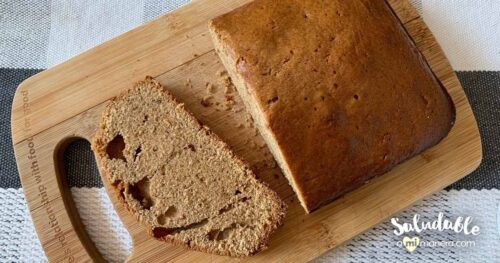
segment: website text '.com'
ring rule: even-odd
[[[419,242],[415,242],[415,241],[410,240],[408,241],[397,241],[396,244],[399,247],[413,247],[411,246],[418,247],[471,247],[475,247],[476,245],[475,241],[474,240],[452,241],[441,241],[429,240],[431,241],[425,240],[419,240]]]

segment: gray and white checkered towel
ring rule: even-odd
[[[419,214],[422,220],[434,220],[441,211],[448,219],[460,216],[472,216],[482,232],[473,238],[448,231],[428,231],[419,235],[422,241],[447,241],[474,240],[474,246],[421,246],[411,253],[396,243],[402,239],[394,234],[394,227],[389,220],[320,257],[319,262],[361,262],[384,261],[390,262],[413,261],[440,262],[500,262],[500,182],[500,0],[412,0],[443,48],[464,87],[478,121],[483,140],[484,159],[479,169],[462,180],[396,216],[405,222],[410,222],[414,214]],[[0,262],[45,262],[46,258],[36,237],[24,199],[12,150],[10,135],[10,111],[13,95],[17,86],[21,81],[42,70],[62,62],[111,38],[149,21],[189,1],[182,0],[0,0],[0,198]],[[66,152],[65,161],[74,198],[88,232],[105,258],[112,262],[123,261],[131,250],[130,238],[116,215],[102,186],[88,142],[79,141],[72,144]]]

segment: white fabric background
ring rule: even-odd
[[[482,0],[478,1],[470,0],[422,0],[422,6],[423,18],[436,37],[448,57],[453,68],[457,71],[490,70],[499,71],[500,69],[500,1],[496,0]]]
[[[0,67],[9,68],[36,68],[41,69],[46,68],[46,50],[50,29],[50,0],[16,1],[0,0],[0,6],[7,10],[0,10],[0,21],[4,24],[0,29]]]
[[[114,37],[123,33],[141,24],[143,20],[144,2],[139,0],[118,0],[96,1],[91,5],[86,1],[52,1],[50,14],[51,19],[50,34],[47,53],[47,67],[51,67],[62,62]]]

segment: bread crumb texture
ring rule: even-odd
[[[209,129],[201,124],[157,82],[151,78],[147,78],[109,104],[103,113],[98,131],[92,143],[93,149],[96,153],[101,170],[111,185],[115,188],[118,198],[135,217],[148,228],[150,233],[154,238],[181,245],[201,251],[222,255],[245,256],[251,255],[265,248],[270,235],[281,223],[284,217],[286,208],[276,193],[257,180],[253,172]]]

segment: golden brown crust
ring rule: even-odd
[[[247,102],[257,108],[262,120],[260,127],[261,133],[270,133],[265,142],[279,149],[273,152],[280,165],[294,185],[303,206],[309,212],[369,180],[390,170],[396,165],[436,144],[447,135],[453,124],[455,116],[454,106],[449,96],[435,76],[398,19],[384,0],[333,1],[257,0],[245,6],[211,21],[210,28],[217,50],[233,79],[241,79],[243,83],[237,90],[247,92],[253,101]]]
[[[265,183],[259,182],[262,186],[262,192],[279,205],[279,209],[276,212],[276,217],[272,221],[274,224],[268,228],[268,232],[264,233],[259,245],[256,249],[249,254],[237,254],[227,250],[205,249],[204,247],[193,244],[186,243],[176,239],[172,236],[165,236],[159,239],[177,245],[203,252],[213,253],[224,256],[242,257],[252,255],[266,248],[267,243],[271,234],[282,224],[286,213],[286,205],[275,192],[270,189]],[[124,198],[123,193],[125,190],[125,185],[121,182],[116,183],[111,181],[111,171],[107,170],[106,159],[107,154],[105,151],[106,144],[101,139],[100,134],[104,133],[104,126],[101,125],[98,131],[92,141],[92,148],[96,154],[102,171],[107,182],[113,189],[116,196],[120,203],[131,213],[135,216],[137,220],[146,226],[150,235],[154,238],[153,229],[154,227],[145,222],[142,222],[141,218],[129,205]],[[233,153],[230,147],[206,126],[205,126],[194,117],[191,112],[186,111],[193,122],[198,124],[200,129],[204,129],[209,137],[223,144],[223,149],[230,153],[231,158],[237,161],[247,171],[247,175],[252,177],[257,180],[256,176],[246,163]],[[144,84],[153,88],[160,90],[163,95],[167,97],[170,102],[177,106],[181,107],[185,110],[182,104],[177,101],[164,87],[151,77],[147,76],[145,80],[137,83],[136,86]],[[104,111],[102,118],[104,120],[108,111],[113,103],[127,97],[132,90],[132,88],[111,100]]]

